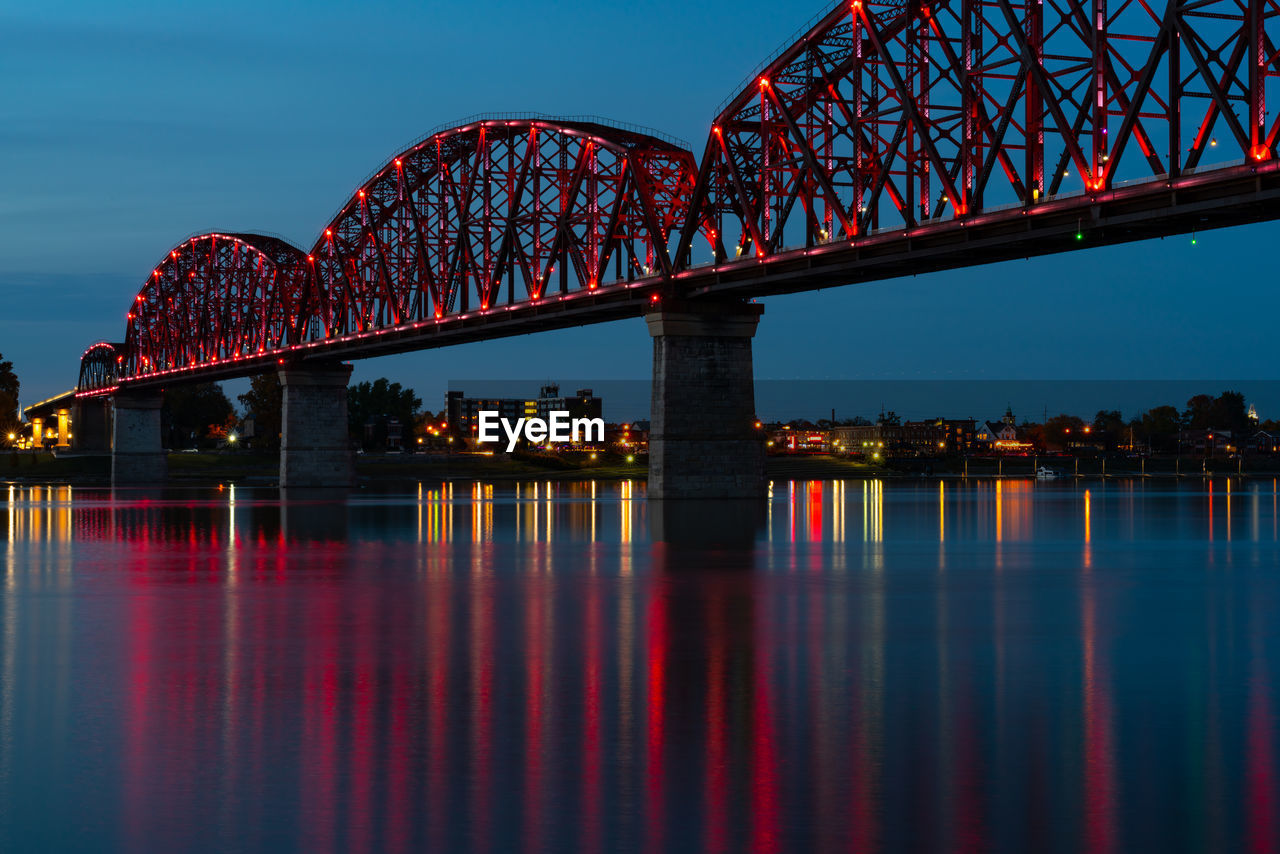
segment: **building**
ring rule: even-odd
[[[977,428],[974,435],[974,442],[985,450],[994,453],[1028,453],[1035,449],[1033,443],[1022,440],[1016,427],[1015,417],[1010,406],[999,422],[985,421]]]
[[[869,454],[882,453],[889,456],[933,456],[968,452],[975,440],[975,421],[971,419],[950,419],[938,418],[910,421],[899,424],[884,423],[836,427],[831,430],[831,450],[836,453],[853,454]]]
[[[474,436],[478,431],[478,416],[480,411],[496,411],[500,417],[513,422],[521,418],[537,417],[539,413],[539,402],[533,399],[511,398],[469,398],[461,391],[447,391],[446,396],[446,415],[448,431],[454,435],[466,437]]]
[[[1206,429],[1184,429],[1179,432],[1179,453],[1194,456],[1228,456],[1237,450],[1230,430]]]
[[[584,418],[602,418],[603,407],[601,398],[594,396],[592,389],[577,389],[573,397],[561,396],[558,384],[549,384],[541,387],[536,404],[536,413],[539,418],[548,419],[552,411],[567,411],[571,419]]]
[[[605,445],[619,453],[626,454],[643,454],[648,452],[648,421],[638,422],[618,424],[606,424],[605,431]]]
[[[1254,453],[1271,454],[1280,453],[1280,431],[1257,430],[1251,438],[1247,449]]]
[[[392,416],[381,415],[370,418],[363,426],[364,435],[363,440],[363,448],[370,451],[403,451],[403,428],[399,419]]]
[[[468,398],[463,391],[446,391],[445,407],[448,431],[453,435],[469,438],[477,436],[479,428],[479,413],[483,411],[497,412],[499,417],[513,423],[522,418],[541,418],[547,421],[553,411],[567,411],[571,419],[586,418],[602,418],[603,402],[591,389],[577,389],[573,397],[561,396],[558,384],[548,384],[541,387],[538,398]]]
[[[837,453],[900,456],[914,456],[943,453],[945,444],[944,433],[931,422],[911,422],[896,424],[882,422],[878,424],[836,427],[831,430],[832,449]]]
[[[832,431],[802,425],[798,427],[787,425],[771,430],[767,442],[767,448],[776,453],[815,454],[827,453],[833,448]]]

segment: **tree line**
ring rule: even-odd
[[[18,409],[20,385],[19,380],[13,368],[12,362],[4,360],[0,353],[0,440],[5,439],[9,434],[18,432],[20,425]]]
[[[251,444],[257,449],[274,450],[279,448],[282,429],[283,391],[275,372],[251,377],[249,390],[237,397],[244,413],[241,417],[218,383],[199,383],[166,389],[161,415],[162,434],[168,447],[173,449],[221,445],[251,418],[253,425]],[[422,401],[413,390],[384,378],[361,382],[348,387],[348,433],[353,442],[366,445],[366,424],[397,419],[408,442],[422,416]]]
[[[1045,450],[1060,451],[1083,445],[1095,446],[1109,452],[1121,446],[1158,453],[1177,453],[1181,432],[1188,430],[1228,431],[1237,447],[1252,437],[1257,430],[1280,432],[1280,420],[1258,421],[1251,417],[1243,393],[1229,390],[1214,397],[1205,393],[1191,397],[1183,408],[1172,405],[1156,406],[1126,420],[1120,410],[1100,410],[1090,419],[1065,413],[1050,417],[1041,423],[1024,420],[1018,426],[1019,438]],[[815,423],[795,419],[788,424],[797,429],[827,429],[839,426],[865,426],[874,423],[864,418],[856,417],[842,420],[820,419]],[[901,425],[903,419],[892,410],[880,415],[875,422],[887,426]]]
[[[1178,452],[1180,435],[1186,430],[1229,431],[1237,448],[1249,440],[1257,430],[1276,430],[1280,423],[1273,420],[1260,423],[1251,417],[1243,394],[1237,391],[1225,391],[1216,397],[1205,394],[1192,396],[1181,410],[1173,405],[1160,405],[1147,410],[1126,421],[1119,410],[1099,410],[1089,422],[1078,416],[1062,414],[1048,418],[1043,424],[1025,422],[1018,427],[1022,438],[1048,450],[1065,450],[1073,446],[1088,443],[1110,452],[1121,446],[1147,450],[1155,454]]]

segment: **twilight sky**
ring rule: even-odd
[[[74,386],[81,351],[94,340],[121,338],[125,309],[158,258],[189,234],[217,230],[272,232],[306,248],[362,179],[427,130],[473,113],[499,111],[594,114],[653,127],[686,139],[699,154],[717,104],[822,6],[812,0],[787,6],[762,0],[606,3],[270,2],[123,2],[108,4],[44,0],[0,9],[0,347],[19,372],[24,406]],[[1279,298],[1272,260],[1280,223],[1163,240],[767,300],[754,352],[759,379],[1269,378]],[[437,410],[449,379],[647,378],[651,346],[642,321],[635,320],[356,363],[356,380],[385,375],[415,388]]]

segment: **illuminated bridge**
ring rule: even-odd
[[[273,237],[230,232],[193,236],[160,257],[128,309],[123,341],[93,345],[84,355],[78,395],[114,399],[117,454],[140,454],[116,476],[155,474],[150,434],[155,392],[175,383],[280,371],[287,393],[282,485],[348,479],[344,438],[289,433],[304,410],[332,415],[352,359],[645,315],[656,345],[650,494],[748,494],[759,490],[763,458],[753,434],[750,345],[760,310],[753,297],[861,282],[1271,219],[1280,214],[1279,108],[1278,0],[1201,0],[1157,5],[1143,0],[912,0],[903,3],[850,0],[819,16],[718,110],[699,157],[677,139],[591,117],[484,116],[433,132],[372,173],[306,251]]]

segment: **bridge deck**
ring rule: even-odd
[[[370,357],[638,317],[676,285],[687,298],[751,298],[853,284],[1264,221],[1280,217],[1280,161],[1236,166],[1169,180],[1140,183],[1097,194],[1055,197],[1031,207],[1013,207],[963,218],[874,234],[855,240],[783,251],[759,260],[747,258],[692,268],[667,279],[652,277],[544,299],[332,338],[243,358],[123,380],[121,388],[148,389],[185,381],[208,381],[247,376],[273,369],[284,361],[302,363]]]

